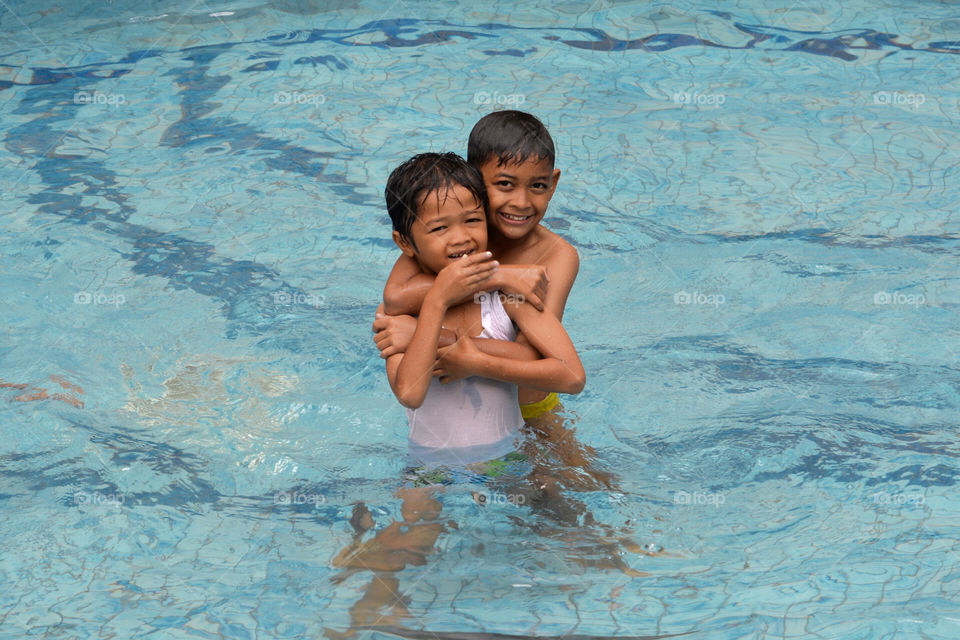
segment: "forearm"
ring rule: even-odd
[[[394,287],[389,285],[384,291],[384,312],[389,315],[418,315],[426,295],[431,289],[433,276],[426,274],[420,274],[409,281],[404,285]],[[477,285],[472,291],[465,291],[461,297],[452,304],[458,304],[470,300],[479,292],[499,288],[486,282],[481,285]]]
[[[418,315],[423,304],[436,279],[435,275],[421,271],[419,265],[410,257],[404,256],[399,258],[390,275],[384,289],[384,300],[385,312],[390,315]],[[464,257],[457,267],[460,273],[455,277],[460,284],[461,294],[453,304],[469,300],[475,292],[488,290],[488,281],[500,266],[493,260],[490,251]]]
[[[519,360],[531,361],[539,359],[541,356],[536,350],[527,344],[511,341],[486,338],[472,338],[474,343],[480,351],[490,356]]]
[[[543,358],[535,360],[520,360],[489,355],[485,355],[479,358],[472,368],[476,375],[515,384],[548,392],[556,392],[572,394],[579,393],[584,387],[585,379],[576,371],[557,358]]]
[[[396,377],[395,393],[402,404],[410,408],[417,408],[421,405],[429,387],[436,358],[436,347],[441,329],[443,317],[446,311],[446,306],[433,300],[427,295],[419,318],[416,330],[399,366]]]

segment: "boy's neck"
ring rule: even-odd
[[[508,251],[521,250],[534,242],[537,232],[541,225],[539,223],[531,232],[519,239],[515,240],[507,238],[501,234],[494,228],[489,228],[488,233],[488,249],[496,256]]]
[[[416,261],[421,271],[421,272],[434,276],[439,275],[431,269],[420,259],[419,255],[416,255],[414,258]]]

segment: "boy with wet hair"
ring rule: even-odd
[[[488,201],[488,246],[498,264],[495,268],[481,257],[474,258],[475,278],[462,292],[466,298],[485,288],[495,288],[547,310],[561,321],[568,296],[579,269],[579,255],[571,244],[541,224],[560,177],[553,140],[543,123],[531,114],[518,111],[497,111],[481,118],[470,133],[468,144],[468,162],[482,173]],[[573,469],[566,476],[569,484],[589,488],[610,487],[610,475],[588,467],[593,450],[576,442],[572,430],[565,425],[557,389],[537,389],[521,385],[519,399],[525,424],[540,440],[555,448],[562,461]],[[433,281],[433,275],[424,272],[408,255],[397,260],[384,291],[384,304],[373,326],[382,358],[403,350],[411,337],[422,302]],[[454,335],[441,331],[440,346],[452,344]],[[527,344],[526,337],[521,334],[518,343]]]

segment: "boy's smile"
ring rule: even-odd
[[[487,247],[487,229],[485,212],[468,188],[455,184],[449,187],[428,194],[419,209],[417,219],[411,228],[412,244],[394,231],[394,240],[405,254],[416,258],[424,269],[437,274],[448,264],[478,251],[485,251]]]
[[[531,232],[541,221],[556,187],[561,171],[553,169],[552,163],[547,159],[528,158],[521,163],[509,162],[503,165],[498,164],[498,158],[494,157],[487,161],[481,168],[489,200],[490,223],[502,236],[514,240],[521,239]]]

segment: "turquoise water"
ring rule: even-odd
[[[398,518],[407,428],[371,339],[369,323],[395,255],[381,194],[389,169],[418,151],[464,149],[472,123],[497,106],[517,106],[541,116],[555,137],[562,177],[545,223],[577,246],[583,263],[564,318],[589,374],[587,389],[564,403],[579,416],[578,435],[619,478],[617,490],[571,494],[602,522],[666,553],[656,557],[624,551],[617,567],[589,522],[501,500],[479,505],[467,487],[451,487],[441,498],[447,530],[424,563],[386,574],[407,610],[380,611],[371,623],[416,630],[483,632],[520,636],[685,634],[687,638],[953,638],[960,636],[960,508],[958,335],[960,12],[946,2],[848,3],[827,9],[803,3],[500,3],[487,10],[444,3],[314,7],[301,3],[79,3],[40,10],[20,0],[0,9],[2,248],[0,511],[0,636],[12,638],[312,638],[346,631],[373,574],[342,574],[331,561],[352,540],[351,511],[362,500],[382,529]],[[388,637],[384,631],[357,630],[357,637]]]

